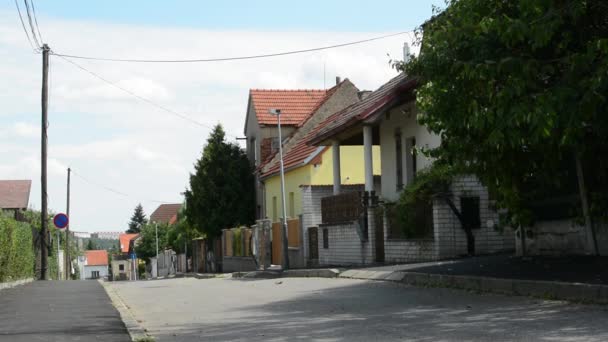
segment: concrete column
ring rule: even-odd
[[[363,129],[364,151],[364,156],[365,178],[365,191],[374,191],[373,172],[372,144],[372,126],[364,126]]]
[[[339,141],[333,141],[332,145],[333,161],[333,194],[338,195],[341,190],[341,181],[340,158],[340,145]]]

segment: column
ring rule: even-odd
[[[339,141],[332,141],[333,164],[333,194],[338,195],[341,190],[341,181],[340,158],[340,145]]]
[[[372,126],[364,126],[363,129],[364,151],[364,156],[365,178],[365,191],[374,191],[373,172],[372,143]]]

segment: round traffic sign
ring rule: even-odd
[[[63,228],[67,227],[69,220],[67,215],[62,213],[59,213],[54,216],[53,222],[56,227],[60,229],[65,229]]]

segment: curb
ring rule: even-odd
[[[340,271],[337,269],[293,269],[295,270],[277,271],[269,271],[267,270],[263,271],[241,272],[236,272],[232,273],[232,278],[255,279],[270,279],[290,277],[291,278],[308,278],[312,277],[321,278],[336,278],[340,275]]]
[[[146,330],[139,324],[132,314],[127,306],[122,299],[110,285],[102,281],[98,281],[101,283],[111,300],[113,305],[118,311],[122,320],[125,325],[130,336],[132,341],[144,340],[144,339],[153,337],[151,335],[147,334]]]
[[[0,290],[11,288],[12,288],[29,283],[34,281],[34,278],[25,278],[27,279],[23,279],[10,282],[0,283]]]
[[[608,286],[604,285],[545,281],[497,278],[489,277],[434,274],[414,272],[392,271],[381,271],[349,270],[340,274],[340,278],[373,280],[397,282],[415,286],[432,287],[439,287],[507,295],[536,297],[541,299],[564,300],[583,303],[608,304]]]

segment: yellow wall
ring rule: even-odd
[[[293,199],[294,205],[293,213],[296,219],[302,212],[302,199],[300,185],[305,184],[310,184],[310,169],[313,166],[307,165],[302,167],[285,172],[285,188],[286,210],[289,217],[290,211],[290,192],[294,193]],[[273,218],[273,197],[276,197],[277,218],[281,218],[283,216],[282,205],[281,188],[280,175],[279,174],[265,180],[265,203],[266,217],[274,221]]]
[[[365,179],[363,146],[340,146],[340,153],[341,184],[365,184]],[[332,148],[328,148],[322,155],[322,163],[312,169],[312,179],[310,184],[315,185],[329,185],[333,184],[333,157]],[[372,151],[374,175],[381,175],[380,152],[380,146],[373,146]]]
[[[288,170],[285,174],[285,186],[286,210],[289,217],[292,211],[296,219],[302,212],[302,197],[300,185],[329,185],[333,184],[333,158],[332,149],[330,148],[322,153],[322,163],[315,166],[310,164],[294,169]],[[342,184],[364,184],[365,180],[364,171],[363,146],[341,146],[341,154],[340,159]],[[276,197],[276,218],[282,218],[282,204],[280,174],[274,176],[264,180],[265,186],[265,203],[266,217],[273,220],[273,197]],[[380,146],[373,146],[373,161],[374,175],[380,175],[381,166],[380,161]],[[290,192],[294,192],[293,199],[293,209],[290,208]]]

